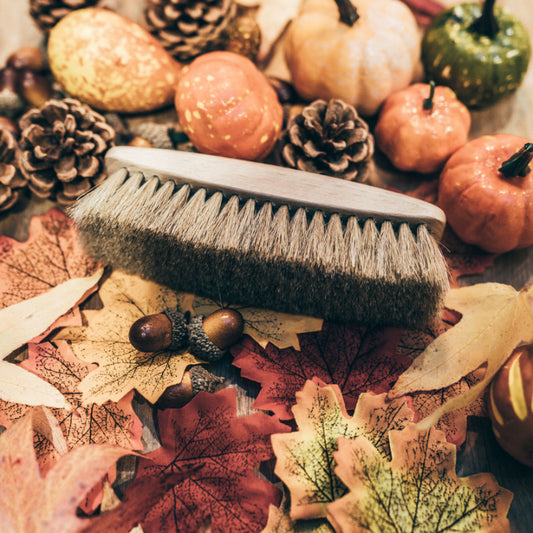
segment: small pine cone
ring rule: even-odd
[[[21,150],[20,169],[29,182],[29,188],[37,196],[43,198],[54,197],[61,205],[70,205],[81,195],[105,178],[103,159],[106,152],[115,142],[115,132],[100,114],[92,110],[89,106],[71,98],[60,100],[49,100],[41,109],[32,109],[22,116],[19,122],[21,133],[20,146]]]
[[[99,0],[30,0],[30,13],[37,25],[43,32],[48,33],[53,26],[61,19],[72,11],[83,8],[95,6]]]
[[[369,180],[374,150],[374,140],[367,123],[359,117],[355,108],[339,100],[322,101],[316,100],[291,119],[280,140],[282,162],[285,166],[345,179],[365,182]]]
[[[234,0],[149,0],[144,16],[146,24],[148,29],[178,61],[188,61],[201,54],[215,48],[219,43],[221,35],[236,14],[236,5]]]
[[[160,124],[153,122],[145,122],[130,126],[130,131],[135,135],[147,140],[154,148],[173,149],[174,147],[169,135],[169,126],[165,124]]]
[[[12,133],[5,127],[0,127],[0,212],[7,211],[16,204],[27,184],[27,179],[19,172],[17,163],[18,155],[18,148],[17,143]]]

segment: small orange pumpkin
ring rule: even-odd
[[[476,245],[491,253],[502,253],[518,248],[526,247],[533,244],[533,173],[528,166],[533,156],[533,144],[524,138],[507,134],[484,135],[467,143],[450,157],[444,167],[439,179],[438,204],[445,212],[449,225],[464,242]]]
[[[533,468],[533,345],[527,345],[516,349],[506,363],[498,372],[491,383],[489,390],[489,412],[494,433],[501,446],[512,456],[519,461]]]
[[[183,68],[182,75],[177,87],[175,103],[180,123],[191,141],[198,151],[205,153],[240,159],[259,160],[267,156],[275,145],[281,131],[283,116],[283,110],[276,93],[264,74],[248,59],[240,54],[224,51],[216,51],[201,55],[188,66]]]
[[[432,173],[440,170],[450,155],[467,142],[471,123],[471,117],[467,107],[458,100],[452,90],[444,86],[436,86],[432,81],[430,84],[416,83],[403,90],[396,92],[389,96],[382,107],[374,133],[377,145],[390,160],[395,167],[401,170],[423,173]]]

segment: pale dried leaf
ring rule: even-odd
[[[299,12],[303,0],[270,0],[262,2],[256,16],[256,20],[260,27],[262,36],[260,49],[258,55],[258,61],[263,61],[269,56],[273,46],[289,23]]]
[[[87,362],[98,364],[98,369],[91,372],[80,382],[79,389],[83,394],[83,404],[95,403],[101,404],[108,400],[117,401],[134,388],[153,404],[167,387],[181,382],[184,372],[188,366],[205,362],[186,352],[161,351],[151,353],[139,352],[129,343],[129,331],[132,324],[143,316],[162,312],[166,308],[177,307],[177,295],[171,290],[158,284],[115,270],[102,285],[99,292],[104,308],[97,311],[86,310],[83,314],[88,323],[87,327],[64,329],[54,338],[71,341],[74,355]]]
[[[24,369],[12,363],[4,361],[0,361],[0,399],[7,401],[21,404],[34,406],[43,405],[48,407],[59,408],[70,410],[70,405],[62,394],[54,387],[45,381]]]
[[[93,289],[102,275],[103,270],[99,269],[96,273],[89,277],[71,279],[38,296],[29,299],[0,310],[0,338],[2,338],[2,344],[0,348],[0,358],[3,359],[15,350],[47,330],[56,320],[82,300],[87,292]]]
[[[446,299],[445,306],[461,313],[462,317],[458,324],[435,339],[401,376],[389,394],[392,398],[422,390],[434,390],[450,386],[486,363],[487,368],[483,379],[467,391],[449,401],[417,425],[417,429],[427,429],[432,425],[444,414],[450,411],[467,405],[479,397],[492,378],[517,346],[533,342],[533,311],[532,300],[533,286],[526,287],[519,292],[510,286],[496,283],[484,283],[450,290]]]
[[[245,322],[244,333],[251,337],[264,348],[270,343],[281,349],[292,347],[300,351],[298,334],[322,330],[323,319],[299,315],[287,314],[265,309],[235,306],[228,306],[240,312]],[[223,307],[213,300],[183,293],[178,296],[181,312],[190,311],[193,315],[200,314],[205,316]]]

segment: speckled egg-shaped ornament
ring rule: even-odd
[[[172,103],[176,86],[180,76],[181,65],[172,58],[153,36],[136,23],[112,11],[100,8],[87,8],[74,11],[67,15],[50,31],[48,43],[48,54],[51,71],[67,92],[93,107],[100,110],[129,113],[152,111]]]
[[[182,76],[177,86],[175,103],[181,125],[196,149],[203,153],[211,154],[240,159],[261,160],[270,153],[280,135],[283,118],[283,110],[276,93],[264,74],[248,59],[240,54],[224,51],[217,51],[204,54],[195,59],[188,67],[184,67]]]

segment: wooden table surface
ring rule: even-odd
[[[501,450],[494,439],[488,418],[469,418],[467,441],[458,452],[458,476],[481,472],[492,472],[500,484],[515,493],[509,515],[512,533],[530,533],[533,529],[533,469],[519,464]],[[513,133],[533,140],[533,66],[530,67],[524,83],[514,96],[486,110],[473,112],[472,138],[491,133]],[[27,0],[0,0],[0,66],[8,54],[19,46],[41,43],[41,34],[34,26],[28,14]],[[512,285],[517,289],[533,283],[533,247],[499,256],[494,265],[483,274],[470,277],[462,282],[470,284],[488,281],[495,281]],[[20,240],[26,240],[29,220],[32,215],[47,212],[54,204],[48,201],[32,200],[22,212],[0,217],[0,234],[10,235]],[[239,392],[239,413],[243,414],[249,411],[251,403],[258,392],[258,387],[252,391],[248,382],[245,386],[234,369],[219,369]],[[519,17],[533,36],[533,0],[499,0],[499,4],[506,6]],[[105,0],[105,4],[116,9],[126,15],[138,20],[142,9],[142,0]],[[441,0],[442,4],[450,5],[457,3],[450,0]],[[401,182],[402,177],[393,177]]]

